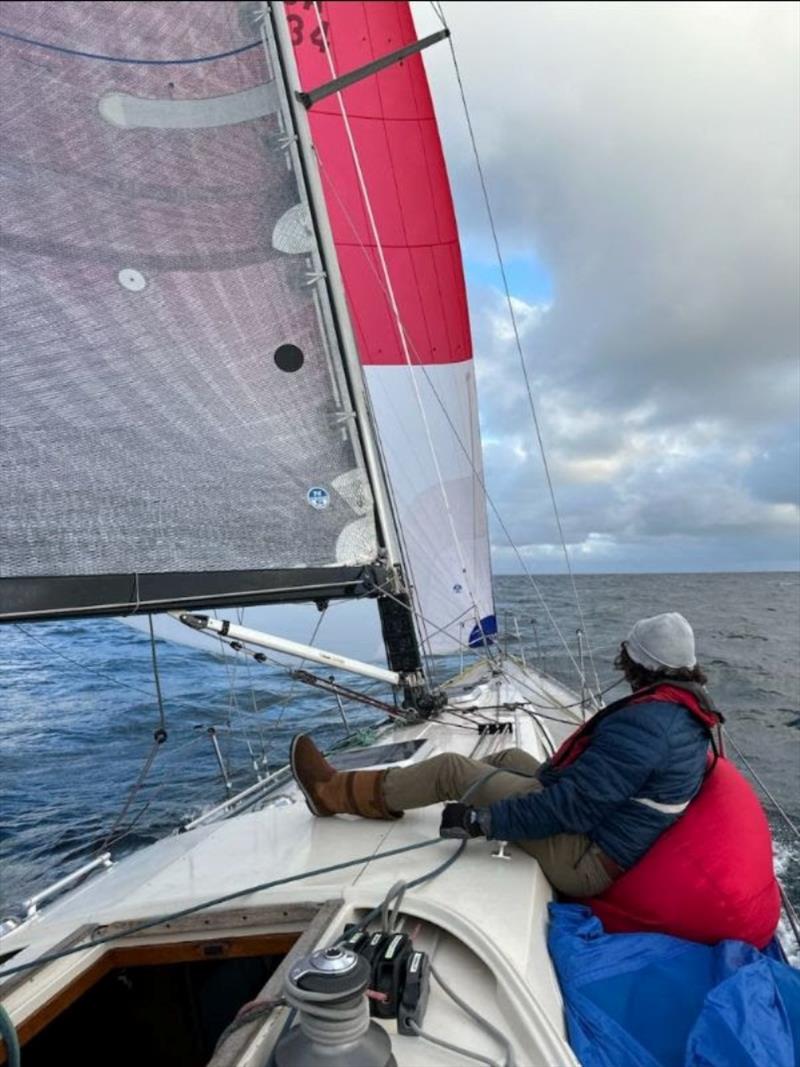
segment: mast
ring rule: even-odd
[[[268,55],[286,90],[282,103],[287,130],[295,132],[289,149],[296,172],[305,192],[310,213],[318,239],[319,257],[330,304],[332,325],[338,339],[357,428],[374,495],[379,535],[386,553],[388,587],[385,595],[377,596],[383,638],[391,669],[403,675],[422,673],[419,637],[416,630],[411,595],[406,583],[397,520],[387,488],[388,481],[370,412],[362,366],[351,322],[306,108],[303,104],[298,70],[282,0],[264,3],[265,45]],[[267,18],[273,34],[267,33]]]
[[[290,138],[288,148],[300,188],[305,193],[319,248],[320,284],[325,284],[330,306],[330,325],[339,342],[348,390],[356,417],[356,426],[375,499],[375,508],[388,567],[393,570],[402,564],[395,521],[386,487],[386,479],[369,413],[361,365],[347,307],[308,120],[305,110],[294,95],[299,89],[299,80],[283,2],[265,2],[264,39],[269,61],[285,91],[281,96],[283,117]],[[268,34],[267,17],[273,32]]]

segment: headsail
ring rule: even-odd
[[[128,608],[322,598],[362,591],[381,548],[360,439],[319,269],[315,236],[292,168],[279,113],[278,90],[259,31],[260,4],[84,3],[2,3],[0,83],[3,267],[2,389],[0,395],[4,463],[0,477],[0,592],[4,617],[123,611]]]
[[[424,643],[433,651],[445,651],[495,630],[472,349],[459,240],[440,140],[422,61],[417,54],[312,105],[309,116],[348,301],[403,536]],[[325,2],[285,4],[303,89],[309,91],[417,40],[408,3]]]

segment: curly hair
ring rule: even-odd
[[[630,656],[623,641],[620,647],[620,651],[614,661],[615,669],[623,671],[627,680],[635,691],[660,682],[676,681],[681,682],[690,682],[706,686],[708,680],[706,674],[698,664],[693,667],[672,668],[664,667],[653,670],[647,668],[635,662]]]

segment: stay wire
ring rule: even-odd
[[[583,673],[548,605],[547,601],[529,569],[504,520],[500,511],[486,485],[482,472],[477,466],[453,422],[449,412],[433,382],[410,337],[407,341],[416,360],[415,366],[419,368],[457,444],[466,457],[475,478],[526,578],[533,589],[548,619],[572,663],[579,678],[584,681]],[[355,241],[364,254],[365,263],[386,295],[387,290],[369,255],[347,206],[327,172],[320,166],[322,176],[335,198],[353,234]]]
[[[505,264],[501,249],[488,189],[453,40],[451,32],[447,38],[450,49],[472,148],[502,280],[505,297],[531,413],[557,528],[581,626],[589,638],[563,529],[530,380],[524,356],[517,318],[513,305]],[[597,688],[600,686],[591,651],[591,643],[589,639],[589,657]],[[444,27],[449,30],[442,11],[438,11]]]
[[[27,638],[36,643],[51,655],[59,658],[93,677],[101,678],[117,686],[125,688],[146,696],[151,700],[155,694],[151,691],[121,680],[113,675],[98,669],[67,655],[56,648],[50,645],[28,630],[21,623],[15,623],[15,628]],[[168,698],[173,705],[186,707],[196,710],[196,706],[186,701],[168,694]]]
[[[407,366],[409,370],[411,383],[424,429],[453,543],[479,631],[482,632],[481,616],[471,582],[462,548],[455,525],[452,508],[445,484],[440,462],[434,443],[429,421],[414,373],[408,337],[401,319],[396,297],[361,163],[343,96],[340,91],[336,95],[358,182],[359,188],[385,282],[385,288]],[[337,78],[337,72],[323,23],[319,3],[315,0],[313,6],[324,51],[332,78]]]
[[[779,801],[775,797],[752,766],[733,737],[727,725],[723,727],[724,736],[729,740],[743,764],[755,781],[772,804],[776,812],[780,815],[795,837],[800,839],[800,828],[795,824]]]

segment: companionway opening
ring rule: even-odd
[[[253,908],[248,912],[200,913],[175,925],[163,924],[156,938],[144,936],[109,943],[105,952],[54,990],[48,966],[31,974],[31,994],[40,982],[43,995],[35,1011],[17,1025],[25,1067],[43,1067],[74,1060],[87,1067],[202,1067],[229,1053],[228,1042],[245,1045],[264,1022],[264,1012],[252,1006],[272,1004],[282,986],[284,972],[296,955],[318,939],[336,902],[325,905],[309,904]],[[127,923],[111,928],[123,935]],[[0,1045],[0,1063],[7,1062]]]

